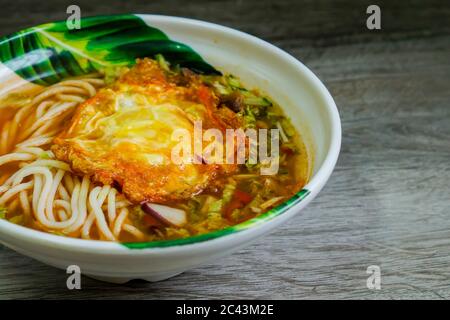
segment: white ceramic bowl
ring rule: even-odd
[[[333,170],[339,154],[341,139],[341,128],[339,115],[335,103],[326,88],[314,74],[300,62],[285,52],[264,41],[250,35],[219,25],[188,19],[164,16],[146,15],[137,15],[147,23],[163,31],[172,39],[187,44],[195,50],[208,62],[220,70],[234,74],[241,78],[247,87],[256,87],[267,93],[279,103],[306,140],[310,152],[314,159],[314,168],[312,178],[299,195],[264,216],[229,229],[198,237],[180,240],[127,246],[121,244],[102,241],[92,241],[62,237],[37,231],[13,224],[0,219],[0,242],[18,252],[55,267],[65,269],[70,265],[78,265],[84,275],[111,282],[122,283],[132,279],[144,279],[150,281],[162,280],[230,253],[250,244],[254,240],[272,230],[301,211],[321,190]]]

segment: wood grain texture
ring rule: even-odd
[[[369,31],[365,28],[366,10],[369,1],[256,1],[101,1],[64,1],[48,0],[36,6],[29,0],[1,1],[0,33],[6,34],[25,27],[52,20],[65,18],[67,4],[79,4],[84,15],[126,12],[155,13],[189,17],[220,23],[254,34],[288,51],[312,69],[326,85],[335,99],[342,117],[343,133],[342,152],[335,171],[322,193],[297,217],[271,234],[233,255],[160,283],[133,282],[118,286],[84,278],[81,291],[67,291],[65,273],[18,254],[0,246],[0,298],[53,298],[194,299],[198,298],[335,299],[400,299],[409,298],[450,299],[450,7],[448,1],[377,2],[382,10],[382,31]],[[368,290],[366,286],[366,268],[370,265],[380,265],[382,274],[382,290]]]

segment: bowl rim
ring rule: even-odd
[[[14,238],[20,237],[34,243],[51,247],[63,247],[76,251],[99,251],[106,254],[111,253],[121,254],[125,253],[171,252],[205,246],[214,242],[225,241],[238,234],[248,234],[253,233],[277,219],[301,204],[305,206],[316,196],[325,184],[333,171],[339,155],[341,143],[341,124],[338,109],[331,95],[325,86],[314,73],[301,62],[285,51],[260,38],[232,28],[218,24],[190,18],[153,14],[133,14],[151,25],[151,21],[157,22],[170,22],[176,24],[188,24],[192,26],[205,27],[213,31],[226,33],[234,37],[240,38],[274,54],[280,56],[294,67],[296,71],[305,75],[320,96],[319,98],[324,101],[330,127],[331,141],[324,160],[321,166],[301,191],[281,204],[284,208],[277,207],[256,218],[251,219],[240,224],[205,234],[181,239],[136,243],[131,244],[98,240],[90,240],[60,236],[17,225],[0,218],[0,232]],[[97,15],[89,17],[112,17],[118,15]],[[269,215],[273,211],[278,211],[275,215]]]

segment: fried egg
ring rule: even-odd
[[[148,201],[162,204],[188,198],[199,193],[221,173],[235,170],[237,166],[203,163],[199,164],[186,162],[177,164],[172,161],[172,151],[179,141],[173,139],[173,133],[178,130],[183,130],[194,138],[194,121],[202,121],[203,129],[214,128],[224,131],[229,125],[220,118],[220,112],[216,112],[217,100],[212,90],[205,86],[196,75],[189,73],[182,79],[173,77],[159,67],[157,63],[149,59],[143,59],[118,79],[115,84],[101,90],[93,97],[79,105],[67,128],[54,141],[52,149],[58,159],[69,163],[75,173],[90,176],[93,182],[115,186],[133,203]]]

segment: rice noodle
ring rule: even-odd
[[[97,88],[105,85],[104,80],[98,78],[98,73],[84,78],[63,81],[45,89],[31,99],[31,103],[17,110],[14,116],[2,125],[0,137],[0,167],[9,164],[17,166],[17,170],[0,176],[0,206],[5,207],[10,211],[18,210],[22,213],[13,217],[15,221],[32,220],[34,226],[44,231],[89,239],[117,241],[123,230],[141,242],[146,236],[128,220],[130,203],[115,189],[108,186],[93,186],[88,176],[79,178],[72,171],[68,164],[56,159],[49,148],[55,136],[62,130],[62,125],[67,118],[72,115],[77,105],[96,94]]]

